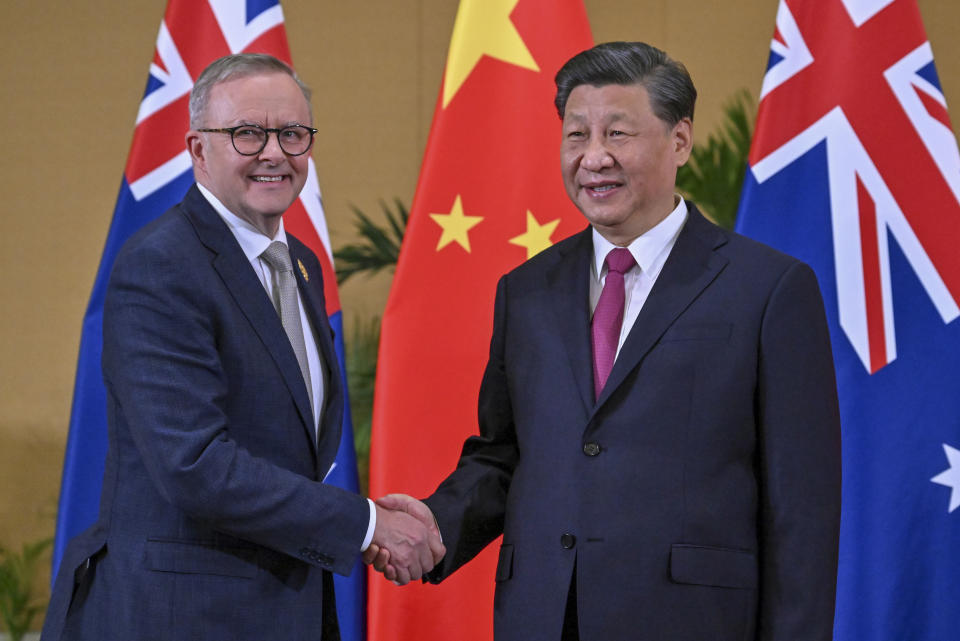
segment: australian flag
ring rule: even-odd
[[[960,376],[960,156],[916,0],[780,0],[738,220],[738,230],[808,262],[817,272],[829,318],[841,403],[843,451],[843,500],[835,636],[837,641],[941,641],[960,638],[957,616],[960,600]]]
[[[67,541],[96,521],[107,445],[106,397],[101,375],[103,301],[109,275],[119,248],[135,231],[180,201],[194,180],[184,137],[188,127],[188,99],[194,80],[211,61],[230,53],[251,52],[268,53],[291,64],[282,10],[278,0],[169,0],[148,74],[145,93],[137,115],[132,144],[104,251],[84,320],[59,505],[53,564],[53,577]],[[335,333],[340,372],[344,372],[342,317],[333,269],[331,251],[314,163],[310,159],[308,180],[299,198],[284,215],[285,228],[309,246],[319,258],[323,271],[327,309]],[[335,576],[341,633],[345,641],[362,641],[365,636],[366,570],[359,561],[349,578]],[[347,404],[339,453],[326,482],[354,491],[359,488],[349,408]]]

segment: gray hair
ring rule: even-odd
[[[276,73],[285,73],[295,81],[310,106],[311,91],[302,81],[293,69],[284,62],[268,54],[250,53],[242,53],[221,57],[206,67],[197,79],[190,93],[189,108],[190,127],[195,128],[201,126],[200,120],[207,106],[210,92],[214,86],[226,81],[249,76]]]
[[[570,94],[577,86],[584,85],[599,87],[615,84],[623,85],[640,84],[648,93],[654,114],[671,128],[686,117],[692,121],[697,93],[689,74],[683,64],[673,60],[661,50],[642,42],[610,42],[597,45],[574,56],[560,69],[555,78],[557,89],[555,105],[560,118],[564,117],[566,104]]]

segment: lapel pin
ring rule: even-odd
[[[305,267],[300,259],[298,259],[297,262],[300,271],[305,281],[309,283],[309,278],[308,273]]]

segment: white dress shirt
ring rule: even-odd
[[[275,238],[271,239],[251,224],[232,213],[207,189],[198,183],[198,189],[224,221],[236,239],[265,289],[271,301],[274,301],[273,292],[277,279],[273,269],[261,256],[272,241],[279,241],[287,245],[287,240],[282,220]],[[301,294],[297,289],[298,303],[304,335],[313,401],[314,435],[318,439],[320,420],[324,405],[327,370],[320,355],[313,325],[307,316]],[[366,535],[360,551],[365,551],[371,542],[376,522],[375,504],[368,498],[370,518]]]
[[[684,200],[678,196],[679,201],[676,207],[665,219],[630,243],[628,248],[637,263],[624,274],[625,302],[624,315],[616,353],[618,355],[666,261],[688,216],[688,211]],[[597,306],[605,281],[607,270],[605,262],[607,254],[616,247],[593,229],[594,259],[591,264],[590,295],[591,318]]]
[[[200,191],[225,222],[235,237],[265,289],[271,301],[275,300],[273,292],[277,282],[277,276],[267,261],[260,257],[273,240],[288,245],[282,220],[275,238],[270,238],[251,224],[232,213],[206,188],[198,184]],[[301,294],[298,288],[297,292],[298,304],[305,341],[313,404],[314,434],[316,439],[319,435],[320,418],[322,414],[324,399],[326,370],[319,352],[314,329],[306,313]]]

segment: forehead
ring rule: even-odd
[[[217,117],[238,119],[254,117],[273,120],[305,122],[310,119],[310,108],[300,88],[291,76],[282,72],[248,75],[228,79],[213,86],[210,90],[207,107],[208,113]]]
[[[573,119],[587,119],[592,117],[621,118],[641,117],[653,114],[648,93],[642,84],[610,84],[598,86],[585,84],[576,86],[571,92],[565,106],[564,120]]]

